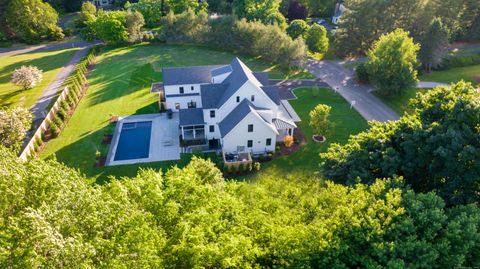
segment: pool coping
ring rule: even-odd
[[[159,137],[158,133],[162,131],[161,128],[155,128],[159,126],[155,122],[167,116],[159,113],[149,114],[135,115],[120,117],[116,125],[110,146],[107,155],[105,166],[111,166],[144,163],[167,161],[166,159],[159,160],[154,158],[154,152],[159,146],[158,144],[154,143],[154,139]],[[124,123],[143,122],[148,121],[152,122],[149,149],[149,156],[145,158],[122,160],[115,161],[114,159],[118,145],[122,128]],[[179,148],[178,158],[170,158],[167,160],[176,160],[180,159],[180,150]]]

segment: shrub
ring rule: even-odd
[[[286,147],[290,147],[294,144],[294,140],[293,136],[289,135],[288,135],[284,137],[284,143]]]
[[[54,123],[56,122],[52,121],[49,126],[49,130],[53,138],[54,138],[58,136],[60,132],[59,127]]]
[[[261,168],[261,164],[258,162],[254,162],[253,166],[255,171],[259,171]]]
[[[306,36],[306,43],[310,51],[315,53],[319,53],[323,54],[327,52],[329,47],[329,42],[326,29],[322,26],[317,24],[313,24],[307,31]]]
[[[313,133],[316,135],[323,135],[325,136],[330,133],[332,128],[333,128],[333,123],[328,119],[330,114],[331,108],[330,106],[322,104],[318,104],[309,114],[310,120],[309,124],[312,129]]]
[[[358,64],[355,70],[356,73],[356,77],[359,82],[364,83],[368,83],[369,81],[369,76],[366,68],[364,63],[359,63],[361,64]]]
[[[309,28],[308,24],[303,20],[297,19],[298,20],[293,20],[287,28],[286,31],[289,36],[293,39],[295,39],[298,37],[305,37],[306,32]]]
[[[58,117],[63,121],[65,121],[68,115],[68,114],[64,109],[60,108],[57,112]]]
[[[70,108],[66,100],[62,100],[59,105],[59,109],[64,109],[65,111],[69,111]]]
[[[52,120],[52,121],[56,126],[60,128],[63,124],[63,122],[61,118],[57,115],[55,115]]]
[[[70,108],[73,108],[74,107],[76,102],[75,103],[75,98],[73,97],[71,93],[70,93],[66,95],[66,102]]]
[[[464,55],[452,56],[444,58],[442,62],[438,68],[437,69],[441,70],[445,70],[458,67],[462,67],[475,65],[480,64],[480,54],[471,54],[467,55]]]

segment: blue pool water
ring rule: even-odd
[[[149,156],[149,152],[151,132],[152,122],[147,120],[146,122],[126,123],[123,124],[122,127],[114,158],[115,161],[125,160],[146,158]]]

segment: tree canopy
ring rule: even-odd
[[[419,54],[419,59],[422,63],[424,67],[427,72],[431,72],[432,68],[436,68],[440,65],[442,60],[446,53],[446,48],[449,42],[449,31],[445,25],[442,22],[440,18],[437,18],[432,21],[423,38],[422,37],[421,48]]]
[[[151,267],[155,268],[240,267],[301,267],[305,268],[360,267],[442,267],[471,266],[478,264],[480,209],[473,205],[446,208],[441,198],[432,193],[417,194],[405,187],[401,179],[378,180],[370,186],[361,184],[351,187],[320,181],[316,178],[264,177],[254,183],[225,181],[220,171],[210,162],[195,158],[183,169],[174,168],[164,173],[144,169],[134,178],[113,179],[104,186],[93,186],[76,171],[54,161],[32,160],[23,162],[4,148],[0,147],[0,197],[2,232],[0,239],[0,268],[26,268],[36,266],[57,268],[100,267]]]
[[[372,48],[368,51],[367,58],[365,65],[369,80],[373,83],[381,94],[386,95],[400,95],[402,91],[410,89],[416,85],[417,81],[417,69],[419,65],[417,61],[417,56],[420,46],[413,41],[409,34],[401,29],[397,29],[391,33],[381,36],[379,40],[375,42]]]
[[[348,143],[342,146],[335,144],[330,147],[327,153],[321,154],[323,159],[322,170],[325,177],[341,183],[354,184],[361,178],[361,182],[372,183],[377,178],[391,177],[395,175],[404,177],[407,183],[411,185],[415,191],[422,192],[436,191],[449,204],[479,202],[480,184],[480,143],[479,138],[480,104],[477,90],[470,83],[460,82],[449,88],[440,87],[425,93],[418,94],[410,103],[415,113],[404,115],[398,122],[378,123],[372,123],[369,130],[354,136],[350,138]]]

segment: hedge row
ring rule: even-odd
[[[480,64],[480,54],[465,54],[467,55],[462,55],[450,56],[443,59],[441,64],[438,69],[439,70],[445,70],[458,67],[462,67],[476,65]]]
[[[60,102],[58,109],[53,119],[49,125],[49,131],[52,139],[53,138],[57,137],[78,104],[83,94],[82,90],[87,83],[86,74],[89,66],[94,63],[95,56],[100,47],[96,46],[91,49],[83,59],[78,62],[75,68],[62,86],[62,88],[68,87],[69,91],[64,100]]]

